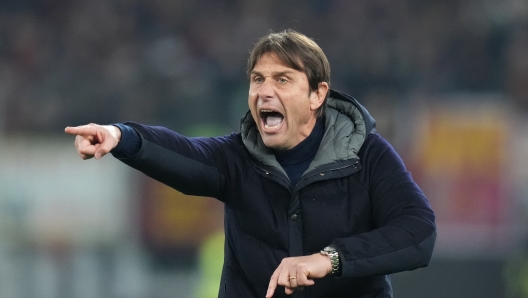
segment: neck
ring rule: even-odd
[[[310,135],[294,147],[288,150],[274,150],[276,159],[286,172],[292,184],[295,185],[309,166],[311,162],[314,158],[317,152],[325,130],[324,119],[318,118],[312,130]]]
[[[310,134],[295,146],[293,148],[285,150],[273,150],[279,162],[284,161],[289,163],[293,160],[297,160],[307,158],[307,156],[315,155],[318,149],[321,140],[324,133],[324,121],[320,118],[316,118],[317,121],[315,121]]]

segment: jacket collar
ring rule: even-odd
[[[368,135],[376,132],[375,125],[375,121],[368,112],[357,100],[350,96],[341,92],[330,89],[329,95],[326,101],[325,112],[325,133],[317,153],[307,172],[320,166],[336,162],[348,160],[357,158],[357,154],[365,139]],[[264,145],[255,122],[250,112],[247,112],[245,116],[241,121],[241,131],[242,141],[252,157],[266,165],[277,168],[284,173],[284,171],[276,160],[272,150]]]

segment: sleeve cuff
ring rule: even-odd
[[[117,123],[119,124],[112,124],[117,127],[121,130],[121,138],[119,142],[115,148],[111,152],[112,155],[117,158],[126,158],[134,155],[140,150],[141,146],[141,138],[138,132],[133,128],[127,125],[121,123]]]

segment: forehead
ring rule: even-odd
[[[268,71],[274,70],[272,71],[279,71],[300,72],[289,65],[276,54],[272,52],[269,52],[264,54],[257,60],[255,65],[251,73],[259,72]]]

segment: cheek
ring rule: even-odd
[[[251,104],[251,101],[248,102],[249,109],[254,119],[255,119],[256,113],[255,115],[255,110],[256,110],[254,106],[254,105]]]
[[[258,85],[254,84],[251,84],[250,82],[248,93],[249,97],[256,97],[258,93]]]
[[[249,106],[256,105],[257,100],[258,98],[258,94],[256,90],[256,88],[249,88],[248,95],[248,104]]]
[[[256,100],[250,96],[248,98],[248,106],[251,113],[251,114],[255,120],[257,119],[257,115],[256,113],[257,109],[256,104]]]
[[[306,98],[304,101],[298,101],[289,105],[288,110],[289,110],[288,115],[292,116],[290,120],[294,121],[303,122],[305,121],[305,118],[309,117],[311,114],[309,99]]]

